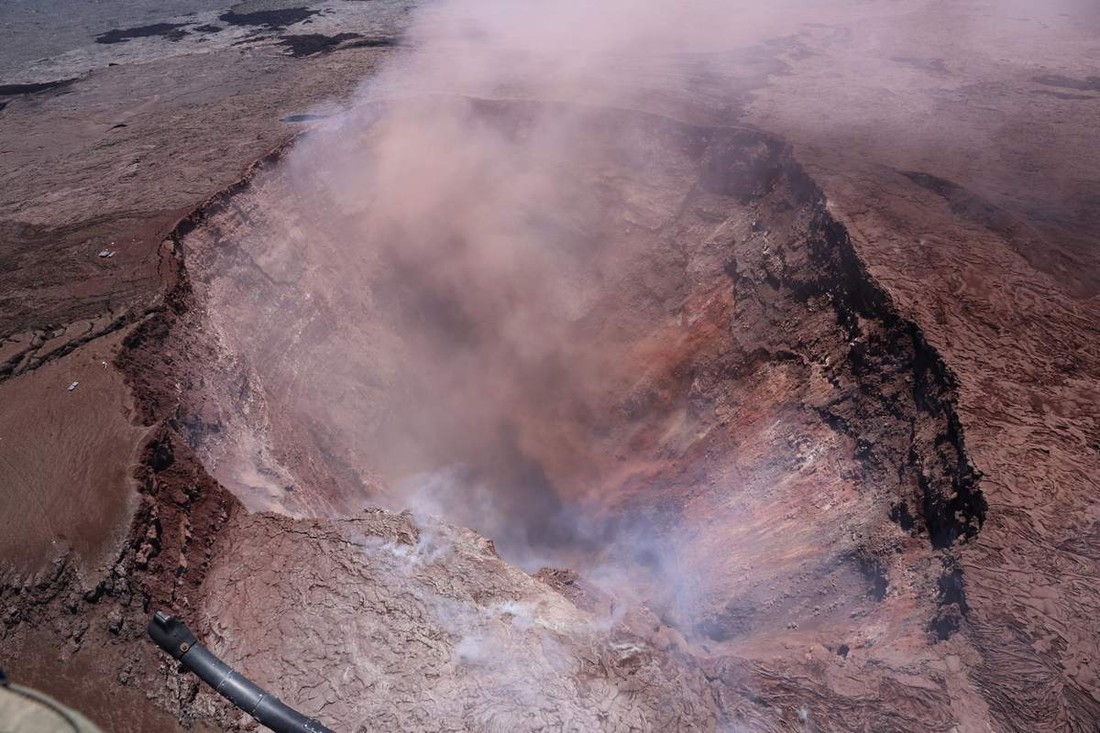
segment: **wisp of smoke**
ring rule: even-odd
[[[288,162],[301,208],[340,213],[325,223],[338,247],[304,253],[307,297],[353,325],[338,336],[356,370],[314,373],[321,385],[304,399],[347,402],[324,419],[355,442],[360,462],[382,477],[389,505],[437,515],[491,535],[508,558],[530,569],[546,564],[580,566],[618,593],[637,594],[647,575],[671,608],[686,603],[688,582],[676,559],[677,537],[669,522],[641,511],[611,519],[615,497],[607,494],[631,436],[667,419],[655,405],[663,377],[640,342],[682,293],[665,283],[646,293],[649,271],[663,266],[651,253],[661,227],[678,205],[691,172],[679,151],[687,144],[653,117],[606,119],[610,109],[691,113],[685,99],[710,98],[698,91],[720,73],[738,15],[721,2],[530,2],[451,0],[421,8],[406,37],[408,50],[365,86],[352,110],[302,141]],[[361,348],[387,351],[385,369],[352,355]],[[357,400],[355,382],[384,382],[383,394]]]

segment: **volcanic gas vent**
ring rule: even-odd
[[[694,126],[651,114],[557,104],[431,97],[373,110],[359,135],[319,135],[302,143],[283,164],[260,171],[249,186],[182,240],[201,306],[191,314],[221,356],[189,390],[182,418],[211,471],[252,508],[330,516],[375,502],[437,514],[492,536],[506,558],[532,569],[545,564],[576,567],[633,598],[644,598],[676,627],[728,643],[764,639],[796,628],[854,639],[899,596],[920,599],[909,611],[920,630],[934,621],[942,563],[933,553],[977,532],[985,509],[954,413],[952,381],[936,355],[875,285],[785,145],[754,130]]]

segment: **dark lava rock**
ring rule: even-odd
[[[26,94],[32,94],[67,86],[78,80],[75,78],[35,83],[0,85],[0,96],[12,96]]]
[[[361,38],[361,34],[353,33],[342,33],[330,36],[322,34],[301,34],[284,36],[279,41],[288,48],[290,55],[296,58],[306,57],[335,50],[341,44],[352,39]]]
[[[230,11],[219,16],[220,20],[231,25],[242,26],[261,26],[273,30],[281,30],[289,26],[303,21],[320,12],[306,8],[298,7],[276,10],[259,11],[248,13],[239,13]]]
[[[111,44],[125,42],[135,38],[160,36],[172,41],[178,41],[188,33],[182,28],[187,24],[167,23],[159,23],[123,29],[114,29],[96,37],[96,43],[105,44]]]
[[[1060,75],[1045,75],[1033,78],[1036,83],[1045,85],[1082,91],[1100,91],[1100,76],[1090,76],[1083,79],[1076,79]]]

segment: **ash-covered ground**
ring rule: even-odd
[[[143,636],[148,615],[162,607],[185,617],[216,652],[289,702],[337,730],[1094,731],[1100,723],[1098,331],[1100,16],[1088,2],[753,3],[528,3],[463,0],[423,5],[344,2],[120,4],[61,13],[44,2],[5,5],[0,62],[0,388],[0,668],[84,711],[109,731],[248,729],[249,721],[167,662]]]

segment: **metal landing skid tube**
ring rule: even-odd
[[[149,624],[148,633],[159,646],[236,706],[276,733],[334,733],[320,723],[301,714],[235,671],[202,645],[184,622],[162,611],[157,611]]]

